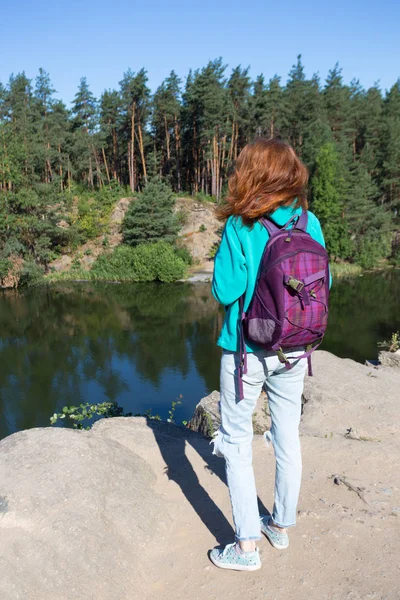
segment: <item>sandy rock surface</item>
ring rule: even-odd
[[[52,429],[38,429],[12,435],[0,443],[0,522],[2,542],[0,546],[0,599],[5,600],[75,600],[86,599],[129,600],[136,598],[172,600],[204,599],[333,600],[398,600],[400,596],[400,520],[399,437],[400,372],[396,369],[376,369],[338,358],[326,352],[316,352],[314,359],[315,377],[307,380],[302,426],[303,478],[297,525],[291,532],[291,545],[287,551],[276,551],[263,539],[260,544],[264,568],[251,574],[217,570],[208,560],[207,551],[216,544],[231,542],[233,535],[229,498],[224,475],[224,461],[212,455],[210,443],[197,433],[142,418],[120,418],[100,420],[89,433]],[[274,461],[272,448],[267,448],[261,435],[254,438],[254,463],[261,505],[271,511],[273,499]]]

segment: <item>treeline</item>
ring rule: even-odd
[[[292,144],[310,170],[310,206],[321,219],[332,257],[358,261],[372,267],[380,258],[393,256],[393,232],[397,226],[400,203],[400,80],[385,94],[376,85],[365,91],[357,80],[345,86],[338,64],[331,70],[323,84],[317,75],[307,78],[299,56],[285,83],[277,75],[267,82],[261,74],[252,82],[248,68],[237,67],[228,73],[221,59],[212,61],[203,68],[189,73],[184,84],[173,71],[152,95],[145,70],[125,72],[117,90],[106,90],[99,99],[94,98],[86,79],[82,78],[70,110],[56,96],[49,76],[42,68],[33,83],[24,73],[11,76],[7,85],[0,85],[0,250],[4,248],[12,228],[18,239],[18,216],[26,233],[28,218],[44,213],[47,205],[54,209],[56,191],[63,199],[83,188],[92,191],[128,186],[132,192],[142,191],[149,178],[160,175],[175,192],[212,195],[218,202],[223,195],[229,171],[243,146],[256,136],[282,137]],[[61,245],[63,241],[44,231],[40,234],[32,221],[33,235],[46,238],[35,255],[35,239],[30,245],[36,261],[41,261],[40,255]]]

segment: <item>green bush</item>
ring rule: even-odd
[[[193,264],[193,258],[190,252],[186,246],[177,246],[175,250],[175,254],[183,260],[186,265],[190,266]]]
[[[132,248],[125,245],[123,245],[116,248],[112,254],[102,254],[95,261],[91,270],[91,276],[96,279],[106,279],[112,281],[135,281],[134,274],[134,268],[133,264],[134,252]]]
[[[19,286],[31,286],[36,285],[42,283],[43,279],[44,271],[43,267],[42,267],[32,260],[28,260],[24,262],[20,277]]]
[[[77,225],[79,234],[82,236],[83,240],[87,241],[86,240],[95,238],[101,234],[101,224],[98,215],[88,213],[79,218]]]
[[[184,277],[186,270],[186,266],[183,260],[177,255],[173,246],[163,243],[159,243],[148,245],[142,245],[137,248],[137,264],[145,265],[150,265],[154,279],[166,283],[175,281]]]
[[[388,255],[390,244],[390,238],[386,235],[376,232],[373,234],[367,234],[362,237],[359,243],[355,257],[356,263],[365,269],[371,269],[377,266],[377,265],[381,259]]]
[[[391,264],[395,266],[396,267],[400,267],[400,246],[396,246],[398,247],[395,247],[392,253],[392,255],[390,259]]]
[[[4,258],[0,258],[0,283],[6,278],[11,267],[11,263],[8,259]]]
[[[115,281],[123,281],[142,282],[151,281],[172,282],[184,277],[187,268],[185,262],[176,252],[175,248],[171,245],[159,242],[155,244],[143,244],[134,248],[124,245],[117,247],[112,254],[102,255],[95,262],[91,271],[91,278]]]

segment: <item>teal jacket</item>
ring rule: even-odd
[[[227,221],[222,236],[221,243],[215,258],[212,292],[216,300],[225,306],[226,312],[224,323],[217,344],[226,350],[239,351],[239,299],[245,292],[244,310],[247,310],[254,292],[259,266],[265,246],[269,238],[269,234],[264,226],[260,222],[256,222],[252,228],[244,225],[241,218],[230,217]],[[269,216],[275,222],[281,226],[288,222],[293,215],[301,213],[301,208],[295,210],[291,205],[279,208]],[[314,239],[325,247],[325,242],[318,218],[312,213],[308,211],[308,222],[307,231]],[[261,349],[255,345],[247,344],[247,350],[251,352]]]

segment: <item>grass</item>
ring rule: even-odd
[[[330,267],[332,276],[337,278],[346,277],[350,277],[357,276],[363,273],[363,269],[360,265],[348,263],[330,263]]]

